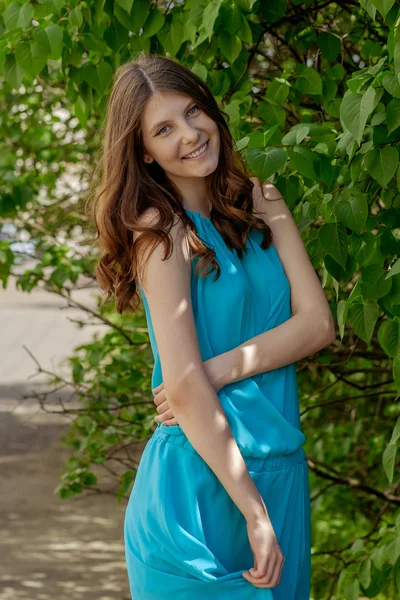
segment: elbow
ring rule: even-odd
[[[325,317],[321,322],[319,329],[321,336],[321,342],[322,344],[321,349],[330,345],[334,343],[336,339],[336,335],[335,324],[331,313]]]
[[[180,407],[184,404],[185,393],[182,386],[177,387],[177,386],[170,387],[165,386],[164,389],[166,398],[170,407],[174,410]],[[187,394],[186,397],[187,399]]]
[[[206,375],[200,370],[197,369],[192,372],[187,374],[179,379],[179,383],[173,385],[165,386],[165,392],[169,405],[174,409],[179,410],[184,409],[188,404],[188,400],[194,397],[204,397],[204,394],[207,393],[210,383]]]

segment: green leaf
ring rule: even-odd
[[[50,45],[51,51],[49,58],[54,60],[58,60],[61,56],[62,45],[63,37],[63,29],[56,24],[51,24],[46,27],[45,31]]]
[[[266,146],[272,138],[277,130],[278,130],[280,126],[279,123],[267,129],[263,134],[263,145]]]
[[[386,277],[388,279],[391,277],[400,273],[400,259],[398,259],[390,269]]]
[[[250,139],[249,136],[245,136],[236,142],[236,147],[238,151],[240,151],[244,149],[247,146]]]
[[[341,50],[341,41],[338,37],[327,32],[324,32],[319,35],[317,39],[317,43],[323,55],[330,61],[335,61]]]
[[[274,2],[261,2],[259,10],[261,14],[261,16],[265,19],[267,23],[275,23],[281,20],[285,14],[286,10],[286,0],[274,0]]]
[[[4,21],[8,31],[20,27],[24,27],[28,26],[31,22],[34,16],[34,7],[29,3],[20,4],[15,2],[11,2],[4,12]]]
[[[400,437],[400,417],[398,417],[394,428],[392,434],[391,438],[390,443],[395,444],[399,441]]]
[[[37,43],[43,53],[46,57],[50,55],[51,53],[51,48],[49,40],[47,35],[44,29],[38,28],[36,28],[33,33],[34,37],[34,39]]]
[[[51,5],[55,14],[58,15],[60,14],[64,4],[64,0],[51,0]]]
[[[88,486],[95,485],[97,482],[97,478],[96,474],[92,472],[89,472],[85,474],[83,478],[83,485]]]
[[[220,8],[223,0],[213,0],[207,4],[204,10],[202,23],[206,34],[210,41],[214,31],[214,27],[217,17],[218,19]]]
[[[80,5],[78,5],[73,8],[69,14],[69,19],[74,26],[81,27],[81,26],[83,22],[82,10]]]
[[[241,21],[242,19],[242,24],[240,29],[238,33],[239,37],[242,41],[243,42],[247,44],[253,44],[253,34],[252,30],[249,25],[249,23],[246,17],[242,14]]]
[[[395,1],[396,0],[371,0],[372,4],[376,7],[383,17],[385,19],[387,14],[392,7]]]
[[[344,335],[345,326],[347,318],[348,311],[349,305],[345,300],[341,300],[338,302],[337,309],[337,319],[339,328],[339,332],[341,340],[343,339]]]
[[[384,565],[385,561],[385,546],[383,546],[375,548],[371,556],[374,565],[378,571],[381,571]]]
[[[371,58],[372,57],[376,57],[381,56],[382,52],[382,46],[376,43],[371,40],[367,40],[363,45],[360,52],[360,56],[365,60],[367,60]]]
[[[310,129],[307,125],[297,124],[282,138],[282,144],[287,145],[299,145],[306,138],[309,133]]]
[[[383,454],[382,461],[384,470],[386,474],[390,485],[393,483],[394,468],[397,450],[398,445],[396,444],[389,443],[385,450]]]
[[[385,320],[381,325],[378,331],[378,340],[382,348],[388,356],[393,358],[400,354],[400,326],[398,322],[390,320]]]
[[[396,401],[400,395],[400,355],[398,355],[394,358],[393,363],[393,368],[392,373],[393,371],[393,377],[395,382],[397,394],[397,395],[395,399]]]
[[[346,95],[343,99],[340,106],[340,117],[342,124],[354,137],[360,146],[361,141],[368,118],[374,109],[375,91],[373,87],[369,87],[363,95],[351,93]]]
[[[16,47],[15,54],[18,64],[24,71],[30,75],[33,75],[33,68],[31,48],[31,44],[28,42],[20,42]]]
[[[289,94],[290,89],[290,85],[286,80],[279,78],[273,80],[268,84],[266,92],[265,97],[272,102],[274,102],[279,105],[283,104],[287,98]]]
[[[146,20],[149,13],[151,3],[146,0],[134,0],[133,10],[129,13],[131,18],[133,27],[132,27],[131,31],[138,35],[139,35],[140,30],[144,25]],[[171,33],[175,27],[177,22],[179,22],[181,34],[182,37],[176,41],[180,44],[184,41],[183,32],[182,13],[174,10],[171,26]]]
[[[233,35],[237,33],[240,28],[242,24],[242,14],[239,5],[235,2],[230,2],[222,6],[222,16],[224,28],[229,34]]]
[[[371,0],[360,0],[360,5],[364,8],[371,18],[373,20],[375,20],[376,12],[376,7],[372,4]]]
[[[400,535],[397,535],[387,544],[386,549],[386,561],[388,561],[393,567],[397,562],[397,561],[400,555]]]
[[[393,96],[397,98],[400,98],[400,86],[399,82],[394,74],[388,73],[386,74],[385,74],[382,80],[382,84],[386,91],[387,91]]]
[[[81,69],[83,80],[85,81],[94,89],[100,94],[102,93],[103,89],[103,84],[99,80],[99,75],[96,67],[90,63],[86,63]]]
[[[394,25],[394,34],[393,41],[394,39],[393,48],[393,60],[395,69],[395,73],[400,84],[400,15],[398,15],[396,21]]]
[[[319,240],[323,248],[331,257],[345,269],[346,267],[346,262],[348,251],[348,244],[346,231],[344,227],[341,223],[327,223],[320,228],[318,234]]]
[[[390,292],[390,301],[392,305],[399,305],[400,303],[400,275],[395,275],[393,276],[392,277],[392,286]]]
[[[128,41],[129,37],[129,31],[124,28],[118,21],[114,19],[110,24],[110,25],[104,32],[103,37],[107,44],[114,52],[118,52],[122,45],[123,45]],[[80,62],[75,66],[80,66]]]
[[[204,81],[206,81],[208,73],[207,69],[204,65],[199,63],[200,62],[196,62],[190,70],[194,73]]]
[[[134,27],[134,23],[129,14],[117,4],[115,2],[114,4],[114,14],[119,23],[129,32],[133,31]]]
[[[400,99],[395,98],[388,103],[386,110],[386,118],[388,130],[389,135],[391,133],[400,126]]]
[[[31,43],[32,67],[32,75],[35,76],[40,73],[47,62],[48,54],[43,49],[37,41]]]
[[[314,69],[310,67],[306,67],[300,74],[299,78],[296,83],[296,88],[301,92],[305,94],[314,95],[322,95],[322,81],[320,76],[318,72]]]
[[[3,15],[5,26],[9,30],[19,27],[23,26],[19,24],[19,16],[21,8],[20,4],[16,2],[12,2],[5,10]]]
[[[184,29],[183,25],[179,19],[177,18],[174,19],[175,15],[174,13],[172,21],[169,28],[166,21],[163,28],[156,34],[161,43],[164,49],[168,52],[174,57],[179,50],[183,42],[184,34]],[[195,45],[201,44],[202,33],[199,37]],[[208,38],[204,31],[204,40]]]
[[[153,8],[149,14],[144,24],[142,36],[145,38],[150,37],[154,35],[164,26],[165,20],[165,16],[157,8]]]
[[[290,155],[290,159],[294,169],[295,169],[303,176],[314,180],[318,180],[316,172],[314,168],[314,163],[318,160],[318,156],[310,150],[303,148],[299,146],[295,146],[292,151]]]
[[[369,345],[379,314],[379,310],[378,305],[374,302],[363,303],[354,301],[350,306],[348,316],[351,327],[358,337],[359,337]]]
[[[365,225],[368,217],[368,205],[365,194],[355,189],[352,193],[350,189],[349,194],[336,204],[335,211],[338,219],[348,227],[359,234]]]
[[[245,152],[245,158],[253,172],[254,170],[261,181],[269,178],[281,168],[285,164],[287,157],[285,150],[278,148],[271,147],[264,150],[257,148],[248,148]]]
[[[352,578],[348,578],[344,586],[343,587],[343,593],[346,600],[358,600],[360,591],[359,586],[359,581],[356,579]]]
[[[361,276],[361,284],[363,297],[372,300],[376,300],[384,296],[389,293],[391,286],[391,280],[386,278],[387,272],[378,264],[374,263],[365,267]]]
[[[74,105],[74,113],[83,128],[86,127],[88,115],[88,112],[86,104],[83,99],[79,95]]]
[[[21,27],[27,27],[31,22],[34,16],[34,8],[32,4],[26,2],[24,3],[23,3],[19,14],[18,21],[18,25]]]
[[[381,186],[384,187],[389,183],[395,174],[399,159],[399,155],[396,149],[391,146],[386,146],[382,148],[378,147],[371,150],[364,156],[364,164],[367,170],[374,179],[378,181]]]
[[[366,558],[362,563],[359,574],[359,580],[364,589],[368,588],[371,582],[371,572],[372,562],[370,558]]]
[[[131,11],[133,4],[133,0],[115,0],[116,3],[129,14]]]
[[[242,48],[242,43],[237,35],[231,35],[226,31],[222,30],[218,35],[218,42],[222,56],[226,58],[230,64],[233,64],[239,55]]]
[[[279,124],[283,126],[286,120],[286,113],[284,109],[272,102],[267,98],[265,102],[261,102],[258,107],[258,113],[260,117],[264,120],[266,124],[273,125]]]
[[[83,36],[82,42],[86,49],[91,50],[97,53],[104,53],[107,49],[107,43],[103,40],[91,33],[88,33]]]
[[[108,62],[103,59],[96,67],[98,78],[100,93],[104,93],[108,87],[112,80],[113,71],[112,68]]]

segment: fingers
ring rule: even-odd
[[[174,418],[167,420],[162,424],[170,426],[175,425],[179,425],[178,421]]]
[[[165,402],[166,402],[165,392],[164,394],[163,391],[163,390],[157,394],[153,399],[153,401],[156,405],[157,406]]]
[[[156,422],[165,422],[166,420],[174,418],[174,416],[171,410],[168,410],[163,413],[155,417],[154,420]]]
[[[264,575],[259,571],[252,569],[242,574],[244,578],[256,587],[265,588],[269,588],[276,587],[280,582],[284,559],[285,558],[278,555],[267,562],[267,571]]]
[[[158,423],[162,423],[165,425],[177,425],[178,423],[175,418],[171,410],[168,405],[168,401],[166,400],[156,408],[159,415],[154,418],[154,421]]]
[[[159,414],[153,420],[158,423],[162,423],[165,425],[178,425],[178,422],[175,418],[169,406],[168,401],[165,397],[165,392],[164,394],[162,389],[153,400],[156,406],[156,409]],[[151,391],[155,392],[161,388],[163,384],[160,385]]]
[[[163,383],[161,383],[161,384],[152,389],[153,394],[154,393],[158,393],[163,387]]]
[[[160,415],[164,413],[169,410],[169,407],[167,399],[160,404],[157,407],[157,411]]]

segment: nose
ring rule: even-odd
[[[182,126],[181,136],[182,142],[183,145],[191,144],[197,141],[200,137],[200,132],[195,128],[189,124],[185,122]]]

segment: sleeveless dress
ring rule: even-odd
[[[126,509],[124,523],[125,556],[132,600],[309,600],[311,565],[311,538],[309,473],[303,445],[306,439],[301,429],[295,363],[226,385],[218,392],[218,396],[250,474],[265,503],[284,557],[280,583],[273,588],[256,588],[240,574],[254,566],[254,558],[248,539],[245,519],[211,469],[194,448],[179,425],[171,426],[158,423],[142,454]],[[251,231],[246,246],[249,250],[239,259],[235,251],[230,251],[210,218],[186,209],[204,243],[215,250],[221,270],[220,278],[214,282],[214,271],[204,278],[195,276],[194,269],[197,258],[192,260],[191,293],[194,317],[202,361],[237,347],[249,339],[284,322],[291,317],[290,285],[274,245],[261,249],[262,231]],[[141,292],[154,360],[152,388],[164,381],[147,300],[141,287]]]

